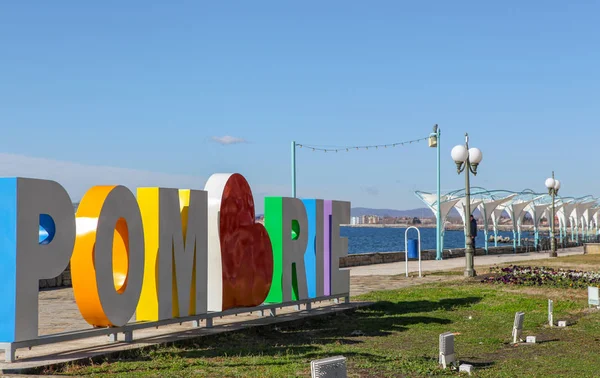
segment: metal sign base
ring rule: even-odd
[[[210,329],[213,325],[213,319],[226,316],[257,312],[261,316],[276,316],[276,308],[282,309],[285,307],[295,307],[298,312],[301,305],[305,305],[305,311],[311,311],[313,307],[313,303],[325,301],[336,301],[337,304],[342,297],[345,303],[350,303],[350,297],[348,292],[342,294],[319,297],[289,302],[270,304],[265,304],[255,307],[238,308],[217,312],[212,312],[192,316],[175,318],[151,322],[133,322],[122,327],[102,328],[97,328],[46,335],[41,336],[35,339],[8,343],[0,343],[0,349],[5,350],[5,360],[8,364],[14,362],[16,358],[16,352],[18,349],[83,339],[91,338],[105,335],[110,337],[110,342],[119,342],[119,334],[123,334],[123,342],[130,343],[134,341],[134,335],[133,331],[150,328],[155,328],[179,323],[179,324],[191,322],[193,327],[200,327],[201,321],[205,321],[205,327]]]

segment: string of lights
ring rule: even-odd
[[[348,152],[352,150],[376,150],[380,148],[395,148],[393,147],[408,145],[406,144],[418,143],[422,141],[426,141],[428,137],[423,138],[401,142],[392,143],[375,145],[346,146],[339,146],[331,147],[327,146],[309,145],[296,143],[296,147],[308,149],[313,151],[328,152],[336,152],[336,153],[341,151]]]

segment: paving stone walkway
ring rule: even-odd
[[[528,253],[475,256],[474,260],[475,268],[507,263],[534,260],[547,259],[549,257],[547,252],[532,252]],[[352,279],[357,276],[383,276],[404,275],[406,271],[405,266],[405,262],[394,262],[396,263],[381,264],[351,267],[351,273]],[[442,260],[430,260],[422,261],[422,272],[441,271],[446,271],[460,269],[465,267],[465,257],[461,257]],[[583,254],[583,247],[575,247],[557,251],[559,257],[579,254]],[[409,273],[418,272],[418,262],[414,261],[409,261]]]

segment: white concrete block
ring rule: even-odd
[[[565,327],[567,326],[567,322],[565,321],[558,321],[558,327]]]
[[[473,370],[474,370],[472,365],[468,364],[461,364],[459,367],[459,372],[466,372],[470,375],[472,374]]]
[[[526,338],[526,342],[529,343],[536,343],[536,336],[527,336]]]

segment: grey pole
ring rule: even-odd
[[[436,221],[436,260],[442,260],[443,258],[442,226],[441,211],[441,183],[440,150],[440,141],[441,131],[437,124],[434,127],[434,133],[436,134],[437,164],[437,198]]]
[[[466,261],[466,268],[464,274],[467,277],[473,277],[477,274],[474,269],[474,254],[473,241],[470,236],[471,234],[471,226],[470,217],[471,213],[470,198],[470,162],[469,157],[467,157],[465,169],[465,199],[466,203],[465,208],[466,236],[467,236],[465,253]],[[468,144],[468,134],[465,134],[465,146],[468,152],[469,149]]]
[[[551,248],[550,257],[557,257],[556,245],[555,236],[555,197],[558,191],[554,188],[549,188],[550,193],[552,197],[551,218],[551,231],[550,229],[551,237]],[[552,173],[552,177],[554,180],[554,170]]]

